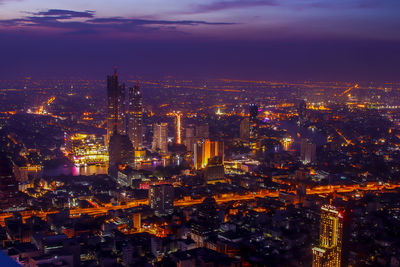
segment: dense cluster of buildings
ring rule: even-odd
[[[370,98],[364,97],[366,87],[319,83],[309,84],[298,90],[301,85],[236,81],[222,81],[206,84],[184,81],[177,81],[127,82],[123,85],[116,71],[108,79],[103,96],[97,96],[98,90],[87,88],[80,91],[75,83],[62,93],[50,90],[44,101],[28,111],[23,107],[1,113],[0,124],[0,250],[22,266],[233,266],[312,266],[317,267],[400,266],[400,233],[398,226],[400,215],[400,118],[393,107],[377,101],[390,101],[385,90],[376,89]],[[354,90],[350,99],[340,92]],[[92,86],[97,89],[105,81],[95,81]],[[394,98],[398,97],[399,86],[391,92]]]

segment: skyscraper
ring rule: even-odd
[[[149,199],[150,207],[154,210],[156,215],[158,216],[167,215],[173,213],[174,205],[174,189],[172,185],[166,184],[162,184],[160,185],[156,185],[150,186],[149,191]]]
[[[152,149],[155,150],[159,150],[162,152],[160,153],[165,153],[168,151],[167,134],[167,128],[168,124],[166,123],[155,123],[153,126],[153,136]]]
[[[128,134],[131,141],[135,150],[139,150],[142,146],[143,130],[142,131],[143,119],[142,94],[140,90],[139,83],[132,88],[129,88],[129,98],[128,121]]]
[[[257,143],[259,122],[258,121],[258,106],[255,104],[250,104],[249,107],[249,130],[250,146],[254,154],[257,150]]]
[[[342,242],[343,222],[343,215],[333,206],[329,205],[325,205],[321,207],[321,219],[320,226],[319,245],[312,248],[313,256],[313,267],[340,267],[341,265]]]
[[[223,164],[224,156],[224,143],[222,142],[215,141],[211,141],[208,139],[204,139],[206,140],[201,140],[196,142],[194,145],[194,163],[195,169],[201,169],[207,167],[209,161],[215,157],[220,157],[219,161]]]
[[[115,133],[122,134],[126,134],[125,111],[125,85],[119,85],[117,71],[115,68],[113,75],[107,76],[107,128],[107,145],[110,140],[110,137]]]

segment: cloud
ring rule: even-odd
[[[211,22],[200,20],[164,20],[142,19],[119,17],[95,17],[95,12],[90,10],[82,11],[78,11],[58,9],[49,9],[49,10],[37,12],[30,12],[28,16],[20,18],[4,20],[0,20],[0,26],[15,27],[26,30],[39,28],[55,30],[61,30],[65,33],[82,35],[83,34],[93,34],[105,31],[116,33],[140,33],[160,31],[172,31],[179,32],[177,29],[178,26],[219,25],[231,25],[234,23],[218,22]]]
[[[87,10],[82,12],[82,11],[63,10],[61,9],[48,9],[50,10],[33,13],[30,13],[36,16],[40,16],[59,19],[61,18],[65,19],[66,18],[90,18],[94,17],[94,11]]]
[[[259,6],[277,6],[280,4],[275,0],[235,0],[233,1],[219,1],[208,4],[205,4],[195,5],[190,13],[202,13],[218,11],[227,9],[240,8],[254,7]]]

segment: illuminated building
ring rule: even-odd
[[[66,137],[66,150],[74,164],[79,165],[104,163],[108,161],[108,155],[106,147],[105,148],[103,137],[99,137],[93,134],[86,134],[76,133]]]
[[[140,230],[141,228],[141,213],[135,213],[133,216],[133,225],[135,229]]]
[[[199,141],[194,144],[194,163],[195,169],[202,169],[208,166],[209,160],[215,157],[221,157],[221,161],[223,164],[224,156],[224,143],[222,142],[214,141],[210,141],[209,139],[206,139]]]
[[[321,208],[321,219],[320,226],[319,245],[313,248],[312,247],[313,259],[313,267],[340,267],[341,265],[342,242],[343,220],[343,216],[334,206],[326,205]]]
[[[161,216],[165,215],[172,214],[174,209],[174,189],[172,185],[166,184],[162,184],[160,185],[156,185],[150,186],[149,191],[149,200],[150,206],[154,211],[157,216]]]
[[[258,117],[257,119],[258,113],[258,106],[254,104],[250,104],[249,107],[249,114],[250,112],[249,121],[250,125],[249,126],[249,130],[250,146],[253,150],[253,153],[257,148],[257,140],[256,140],[258,137]]]
[[[124,106],[125,98],[125,85],[120,85],[118,81],[118,76],[115,68],[113,75],[107,76],[107,137],[107,141],[110,141],[111,137],[115,132],[119,134],[126,134],[125,115],[125,104]]]
[[[109,144],[109,160],[108,173],[112,178],[117,178],[118,174],[118,170],[127,166],[128,165],[134,167],[134,158],[135,156],[132,143],[127,135],[113,134],[111,137]]]
[[[303,139],[301,140],[300,151],[300,156],[301,160],[305,163],[310,163],[315,162],[316,158],[316,144],[307,139]]]
[[[181,144],[182,143],[181,128],[181,123],[182,113],[178,111],[179,112],[175,112],[175,111],[170,114],[174,116],[175,116],[176,120],[176,126],[175,124],[176,130],[176,142],[177,144]]]
[[[143,118],[142,97],[139,85],[139,83],[132,88],[129,88],[129,99],[128,122],[128,134],[131,141],[135,150],[140,150],[142,146],[143,132]]]
[[[241,121],[240,126],[240,137],[242,140],[246,140],[248,141],[250,137],[250,123],[249,118],[245,118]]]
[[[166,123],[155,123],[153,126],[153,136],[152,149],[155,150],[160,150],[161,153],[167,153],[168,149],[167,131],[168,127],[167,128],[168,124]]]
[[[283,150],[285,151],[289,151],[291,146],[293,142],[293,138],[292,140],[290,137],[286,137],[282,139],[281,142],[283,146]]]

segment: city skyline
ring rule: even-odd
[[[137,0],[80,0],[0,0],[0,266],[45,267],[133,267],[205,267],[304,267],[400,267],[400,31],[400,0]]]

